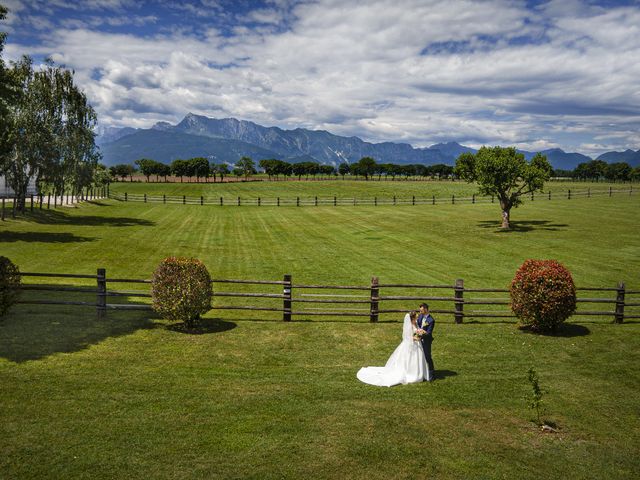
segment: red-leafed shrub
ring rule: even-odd
[[[576,306],[576,295],[575,286],[570,272],[560,263],[554,260],[534,260],[530,259],[525,261],[517,271],[510,288],[512,310],[522,325],[536,331],[554,331],[563,322],[574,313]]]
[[[3,256],[0,256],[0,316],[3,316],[8,310],[17,300],[19,296],[21,283],[21,278],[19,270],[17,266],[11,262],[11,260]]]
[[[191,328],[195,326],[201,314],[206,313],[211,307],[212,291],[210,274],[204,264],[195,258],[184,258],[170,257],[163,260],[154,272],[152,282],[152,295],[153,307],[163,318],[175,321],[183,321],[187,327]]]

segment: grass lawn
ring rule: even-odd
[[[358,383],[354,373],[363,365],[382,365],[401,338],[400,324],[277,322],[206,320],[203,335],[190,335],[171,329],[163,322],[135,314],[118,314],[97,321],[92,313],[67,315],[22,305],[0,323],[0,477],[25,479],[62,478],[185,478],[452,478],[636,478],[640,472],[640,426],[637,397],[640,380],[640,328],[639,324],[607,325],[588,322],[571,325],[562,336],[551,337],[528,335],[507,324],[438,325],[433,357],[441,377],[433,383],[383,388]],[[525,375],[529,366],[535,366],[545,391],[546,419],[560,426],[559,434],[540,434],[524,399],[531,391]]]
[[[209,312],[200,335],[185,334],[147,313],[109,312],[107,319],[96,319],[93,309],[20,305],[0,320],[0,478],[443,478],[637,478],[640,474],[640,425],[637,395],[640,385],[640,322],[611,326],[609,318],[574,317],[560,336],[537,336],[520,332],[509,322],[454,324],[445,316],[438,318],[433,357],[441,376],[435,383],[382,388],[360,384],[354,375],[361,366],[382,365],[401,339],[401,325],[393,314],[375,326],[363,321],[281,323],[276,315]],[[497,205],[466,205],[350,207],[227,207],[127,203],[110,200],[36,213],[0,223],[0,254],[9,257],[24,271],[92,273],[105,266],[109,276],[148,278],[161,259],[170,255],[198,256],[216,277],[278,279],[289,272],[297,283],[367,284],[373,274],[385,282],[448,283],[463,277],[468,287],[506,286],[525,258],[556,258],[570,269],[578,286],[615,286],[619,280],[640,290],[639,197],[635,195],[531,202],[513,212],[514,231],[500,232]],[[530,365],[537,369],[547,405],[546,418],[561,427],[558,434],[539,434],[523,399],[531,390],[525,376]]]
[[[203,197],[211,199],[224,197],[226,203],[230,203],[239,196],[244,199],[254,198],[272,199],[279,196],[283,198],[311,198],[317,196],[321,198],[330,197],[368,199],[375,197],[382,199],[391,199],[394,195],[400,198],[408,199],[413,196],[431,199],[433,195],[438,199],[451,199],[452,194],[458,197],[468,197],[477,192],[477,186],[461,181],[411,180],[381,181],[375,180],[366,181],[362,180],[284,181],[269,181],[265,179],[259,181],[220,183],[193,183],[119,182],[111,184],[110,189],[111,194],[146,194],[150,196],[172,196]],[[566,196],[567,190],[586,192],[588,188],[594,191],[608,191],[609,187],[621,190],[629,190],[630,184],[595,182],[572,182],[556,181],[545,184],[545,192],[551,191],[553,195]]]

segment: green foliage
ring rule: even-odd
[[[13,64],[7,75],[14,94],[6,104],[7,108],[3,120],[3,131],[0,137],[0,169],[4,170],[8,183],[17,195],[19,208],[23,208],[27,189],[30,179],[35,177],[39,185],[50,184],[58,195],[68,188],[75,192],[92,184],[94,171],[100,157],[94,142],[94,128],[97,122],[97,117],[86,96],[74,83],[73,72],[55,65],[51,60],[47,60],[42,68],[34,70],[32,60],[26,56]]]
[[[244,175],[246,179],[251,175],[256,173],[254,161],[250,157],[244,156],[236,163],[235,168],[241,172],[241,175]]]
[[[498,197],[502,210],[503,228],[510,228],[509,221],[511,207],[516,207],[522,203],[521,196],[542,190],[545,181],[549,180],[552,170],[551,166],[545,156],[538,153],[528,163],[525,159],[523,154],[517,152],[514,147],[505,148],[501,147],[483,147],[476,154],[468,153],[461,154],[456,161],[455,174],[470,183],[477,182],[480,194]]]
[[[523,326],[542,332],[556,330],[558,326],[573,314],[576,308],[576,290],[571,274],[562,264],[554,260],[534,260],[530,259],[525,261],[517,271],[510,288],[512,310]]]
[[[189,176],[190,170],[188,162],[185,160],[179,159],[175,159],[171,164],[170,169],[171,167],[171,172],[174,176],[178,177],[182,180],[184,176]]]
[[[175,321],[183,321],[189,329],[194,326],[201,315],[210,310],[212,297],[211,278],[204,264],[198,260],[193,258],[170,257],[163,260],[153,273],[152,284],[152,293],[153,307],[163,318]]]
[[[579,164],[574,171],[576,178],[594,180],[604,177],[606,168],[608,164],[602,160],[593,160],[589,162],[584,162]]]
[[[126,177],[131,177],[136,170],[135,167],[129,164],[119,164],[109,168],[109,171],[113,177],[120,177],[123,182]]]
[[[374,159],[370,157],[363,157],[351,167],[352,173],[364,176],[367,181],[370,176],[374,174],[376,170],[377,165]]]
[[[18,267],[14,264],[6,257],[0,255],[0,317],[4,315],[8,310],[17,300],[20,294],[21,278]]]
[[[544,393],[539,384],[539,379],[536,371],[531,367],[528,371],[528,379],[532,390],[526,398],[529,408],[535,410],[536,414],[536,422],[539,426],[543,424],[541,418],[541,414],[543,414],[544,410],[542,398]]]

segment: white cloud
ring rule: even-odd
[[[103,23],[125,22],[122,16],[85,18],[75,23],[72,17],[43,44],[27,50],[34,54],[52,54],[55,60],[75,69],[78,82],[86,89],[104,125],[148,126],[158,120],[177,121],[188,111],[213,116],[234,116],[272,125],[326,129],[338,134],[357,135],[372,141],[404,141],[420,146],[453,139],[474,144],[514,144],[522,148],[597,149],[596,145],[618,148],[639,145],[640,95],[636,82],[640,75],[640,8],[595,8],[576,1],[550,2],[531,11],[518,1],[473,2],[469,1],[382,0],[373,2],[326,1],[301,3],[278,1],[240,17],[226,10],[217,2],[173,5],[189,16],[228,20],[234,35],[228,38],[218,26],[177,24],[167,33],[144,37],[96,31]],[[92,8],[127,9],[127,1],[91,1]],[[128,15],[128,23],[161,21],[154,16]],[[7,56],[28,48],[8,44]],[[284,32],[274,32],[273,25],[288,25]],[[264,24],[262,28],[248,27],[246,21]],[[608,135],[606,141],[594,141],[597,135]],[[198,30],[197,37],[186,32]]]

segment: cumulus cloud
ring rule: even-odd
[[[254,7],[230,8],[228,4],[211,0],[185,3],[161,2],[154,12],[139,9],[127,0],[91,0],[87,8],[104,14],[54,17],[53,12],[69,3],[57,0],[46,4],[52,13],[42,18],[59,25],[38,43],[7,44],[7,56],[25,53],[48,56],[76,70],[76,76],[96,107],[102,125],[148,126],[159,120],[178,121],[189,111],[212,116],[233,116],[283,128],[302,127],[324,129],[343,135],[357,135],[369,141],[404,141],[420,147],[441,141],[457,140],[470,145],[507,144],[529,149],[562,148],[595,155],[605,149],[640,148],[640,90],[636,87],[640,72],[640,7],[601,6],[577,1],[552,1],[530,9],[521,1],[497,0],[491,2],[424,0],[379,0],[367,2],[336,0],[303,1],[271,0]],[[139,35],[135,30],[112,32],[104,28],[136,25],[156,28]],[[12,28],[35,29],[23,8],[24,24],[12,20]]]

